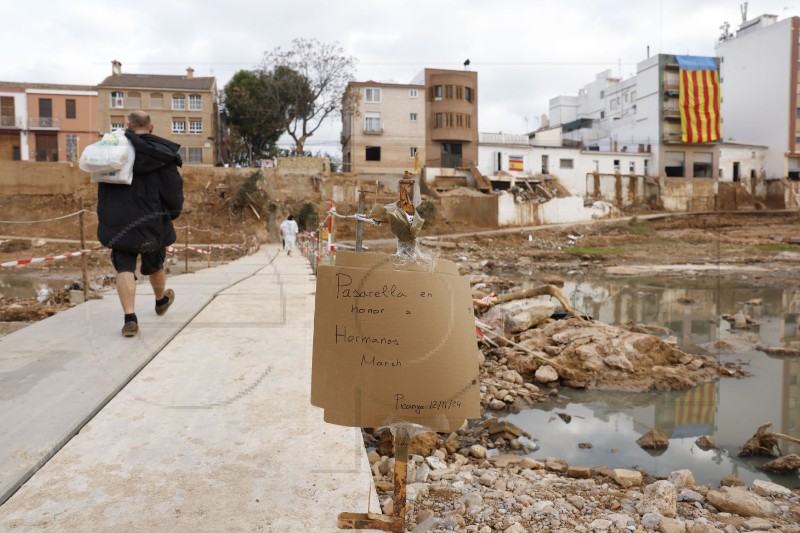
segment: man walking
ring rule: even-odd
[[[140,274],[148,276],[155,295],[155,313],[162,316],[176,299],[173,289],[166,289],[166,274],[163,268],[167,246],[175,242],[176,236],[172,221],[180,215],[184,199],[182,178],[178,170],[182,163],[177,144],[152,134],[153,128],[149,114],[138,109],[129,115],[125,134],[135,149],[132,184],[128,185],[103,183],[98,183],[98,238],[104,246],[111,248],[111,259],[117,273],[116,286],[124,315],[123,335],[130,338],[138,333],[138,321],[135,311],[136,277],[135,273],[137,258],[141,257]]]
[[[300,232],[297,224],[294,220],[292,215],[290,214],[285,221],[280,224],[280,231],[284,241],[284,245],[288,250],[287,255],[291,255],[292,249],[295,245],[296,235]]]

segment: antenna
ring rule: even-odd
[[[747,20],[747,14],[748,2],[744,2],[744,3],[740,5],[740,9],[742,17],[742,24],[744,24]]]

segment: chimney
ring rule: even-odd
[[[112,60],[112,75],[121,75],[121,68],[122,64],[118,61],[116,60]]]
[[[194,69],[190,67],[189,66],[186,70],[187,74],[187,79],[192,79],[193,77]]]

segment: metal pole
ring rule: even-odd
[[[357,219],[356,226],[356,252],[363,252],[363,222],[359,219]],[[365,192],[363,189],[359,191],[358,206],[357,213],[360,215],[364,215],[365,203]]]
[[[185,243],[184,241],[185,247],[185,268],[184,273],[188,273],[188,256],[189,252],[188,241],[189,228],[187,222],[187,226],[185,228]]]
[[[84,301],[88,300],[88,277],[87,258],[85,253],[81,253],[82,282],[83,286]],[[79,222],[80,228],[80,245],[82,251],[86,249],[85,238],[85,223],[83,198],[81,198],[79,206],[80,206]]]

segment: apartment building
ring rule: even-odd
[[[185,164],[214,165],[218,162],[218,97],[215,77],[195,77],[193,68],[187,68],[185,75],[128,74],[122,72],[120,61],[112,61],[112,74],[97,85],[100,128],[103,132],[124,127],[127,114],[141,108],[149,113],[154,126],[154,133],[181,145],[180,152]]]
[[[94,87],[35,83],[0,82],[0,160],[26,160],[57,162],[75,162],[79,157],[81,148],[99,140],[98,108],[97,104],[98,94]]]
[[[761,144],[768,147],[764,168],[767,179],[787,178],[800,181],[800,79],[798,75],[798,61],[800,57],[800,17],[791,17],[779,21],[777,16],[766,14],[751,20],[744,20],[734,35],[725,27],[715,49],[720,59],[722,86],[723,139],[729,142]]]
[[[343,160],[343,171],[359,174],[401,174],[414,168],[415,157],[419,157],[420,165],[425,159],[425,94],[423,85],[368,82],[349,82],[343,102],[341,139]]]
[[[437,69],[425,69],[409,84],[394,84],[373,82],[350,82],[343,100],[341,143],[343,147],[343,171],[359,174],[401,174],[405,170],[413,169],[415,156],[418,156],[420,166],[452,169],[475,166],[478,159],[477,72]]]

